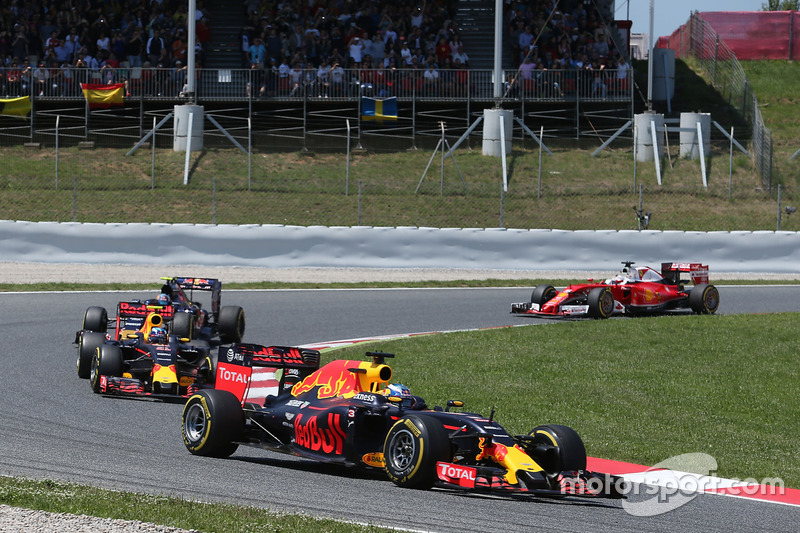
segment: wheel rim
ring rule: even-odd
[[[614,299],[612,294],[609,290],[603,293],[601,301],[601,306],[603,314],[607,316],[612,314],[614,306]]]
[[[403,430],[394,435],[390,443],[390,459],[393,465],[397,470],[401,471],[407,468],[412,463],[416,449],[416,444],[413,435],[407,430]]]
[[[715,310],[718,305],[718,295],[716,290],[707,290],[705,296],[705,302],[706,310],[711,311]]]
[[[204,409],[199,403],[195,403],[187,408],[184,420],[184,431],[188,440],[192,442],[197,442],[201,440],[206,428],[206,418]]]

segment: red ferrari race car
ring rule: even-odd
[[[620,498],[619,480],[613,476],[586,471],[586,454],[583,442],[573,429],[560,425],[540,425],[526,435],[512,436],[494,419],[494,409],[489,416],[453,410],[464,406],[461,401],[449,400],[444,407],[428,408],[424,400],[392,381],[393,371],[384,361],[394,354],[367,352],[372,361],[335,360],[319,368],[319,351],[234,344],[223,354],[220,350],[215,388],[197,391],[186,403],[181,417],[184,444],[192,454],[224,458],[234,453],[240,445],[254,446],[323,462],[384,471],[389,479],[400,487],[425,488],[437,485],[455,489],[521,495],[604,497]],[[257,368],[275,373],[274,392],[261,405],[247,401],[252,374]]]
[[[698,314],[714,314],[719,306],[719,293],[716,287],[708,283],[708,266],[697,263],[680,263],[674,262],[662,263],[660,272],[650,267],[634,267],[634,262],[626,261],[620,274],[603,281],[590,280],[586,283],[568,286],[559,292],[551,285],[539,285],[533,290],[530,302],[512,303],[511,313],[529,315],[559,317],[589,316],[595,318],[607,318],[615,314],[638,315],[663,313],[681,309],[689,309]],[[681,273],[689,273],[690,280],[681,279]],[[693,287],[684,287],[691,282]]]

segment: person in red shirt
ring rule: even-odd
[[[437,60],[441,65],[446,57],[450,57],[451,53],[450,47],[445,37],[441,37],[436,47],[435,52]]]

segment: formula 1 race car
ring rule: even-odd
[[[428,408],[425,401],[400,384],[390,384],[393,372],[384,360],[394,354],[367,352],[372,361],[335,360],[319,368],[319,351],[234,344],[224,352],[220,349],[215,388],[200,390],[187,401],[182,414],[182,430],[185,447],[194,455],[228,457],[241,445],[248,445],[328,463],[382,470],[398,487],[427,488],[437,484],[448,488],[502,493],[558,496],[621,497],[615,476],[586,472],[586,454],[583,442],[573,429],[559,425],[540,425],[527,435],[512,436],[494,420],[494,410],[490,416],[452,410],[464,406],[461,401],[449,400],[445,407]],[[274,391],[260,403],[249,402],[251,374],[258,369],[275,374]]]
[[[512,303],[511,313],[540,316],[561,317],[587,316],[595,318],[607,318],[615,314],[637,315],[656,314],[682,309],[690,309],[697,314],[714,314],[720,305],[719,292],[715,286],[708,284],[708,266],[697,263],[662,263],[660,272],[648,267],[634,267],[632,261],[624,261],[621,273],[612,278],[602,281],[588,280],[589,283],[570,285],[559,292],[553,286],[545,284],[537,286],[532,293],[530,302]],[[682,280],[680,276],[684,272],[689,273],[691,280]],[[684,288],[687,283],[693,283],[694,287]]]
[[[126,338],[115,341],[109,340],[96,347],[91,361],[89,379],[92,390],[96,393],[137,396],[165,399],[190,396],[202,388],[212,386],[216,368],[216,354],[205,341],[193,341],[167,334],[165,328],[153,327],[146,341],[141,332],[129,333]]]
[[[119,303],[116,319],[109,320],[105,308],[96,306],[88,308],[84,316],[83,330],[106,332],[110,323],[115,323],[119,334],[120,329],[140,329],[144,324],[144,320],[150,312],[157,311],[172,334],[181,337],[211,341],[218,339],[224,343],[241,342],[245,328],[245,317],[243,309],[237,306],[221,306],[221,283],[218,279],[173,277],[165,279],[157,298]],[[210,293],[210,312],[202,307],[202,303],[193,299],[194,291],[198,291]],[[122,318],[125,324],[119,323]],[[185,291],[189,291],[188,297]]]

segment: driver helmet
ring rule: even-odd
[[[149,343],[154,344],[162,344],[166,343],[168,339],[168,335],[166,329],[159,327],[155,327],[151,329],[149,337]]]
[[[402,397],[410,397],[411,395],[410,390],[405,385],[401,384],[389,384],[383,392],[385,396]]]
[[[170,297],[166,294],[162,293],[158,295],[157,300],[158,304],[164,306],[170,305],[171,303]]]

